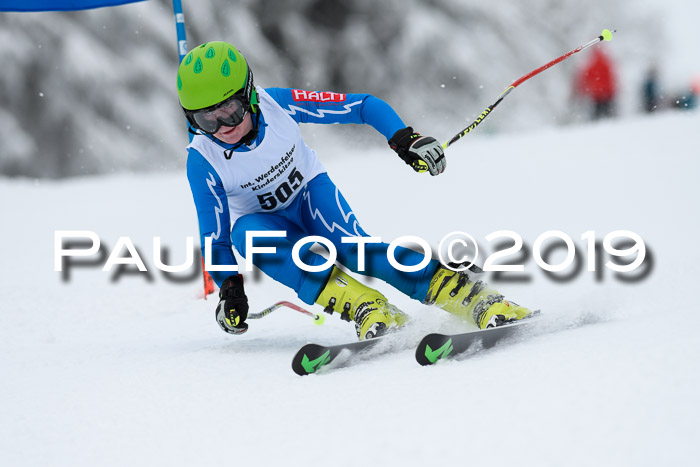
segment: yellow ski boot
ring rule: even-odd
[[[334,266],[327,282],[316,301],[316,303],[324,307],[324,311],[331,313],[336,312],[341,314],[341,319],[348,321],[354,321],[359,340],[363,340],[377,337],[399,328],[407,322],[408,316],[389,303],[381,293],[362,284]]]
[[[491,328],[529,317],[533,315],[531,311],[512,302],[506,301],[503,296],[480,280],[474,280],[469,276],[482,271],[477,267],[472,266],[469,271],[455,272],[440,264],[431,281],[429,290],[424,303],[429,305],[433,304],[442,309],[474,323],[481,329]]]

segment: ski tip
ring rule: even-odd
[[[298,375],[303,376],[315,373],[319,369],[332,361],[331,350],[327,347],[311,343],[305,345],[297,352],[292,361],[292,370]]]
[[[416,348],[415,358],[418,363],[423,366],[432,365],[451,354],[454,349],[450,336],[434,333],[424,337]]]
[[[613,32],[616,32],[616,30],[610,31],[612,30],[606,29],[604,29],[600,37],[605,41],[611,41]]]

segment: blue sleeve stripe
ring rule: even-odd
[[[347,114],[351,118],[352,107],[359,105],[363,103],[360,99],[357,101],[348,103],[342,106],[342,110],[338,110],[323,108],[309,109],[300,107],[293,104],[289,104],[287,112],[293,117],[295,116],[297,111],[302,112],[317,118],[322,119],[328,115],[342,115]],[[354,122],[349,123],[365,123],[361,121]],[[332,123],[345,123],[337,121]],[[326,122],[318,122],[322,124]]]
[[[217,201],[217,205],[213,207],[216,220],[217,227],[216,232],[211,234],[212,240],[219,240],[221,233],[221,216],[224,212],[223,204],[220,197],[216,192],[214,187],[217,187],[217,182],[213,174],[209,172],[209,176],[206,180],[207,185],[211,193]],[[218,185],[221,186],[221,183]]]
[[[324,124],[343,123],[368,124],[373,127],[387,139],[391,138],[396,131],[406,126],[398,115],[389,104],[378,98],[368,94],[344,94],[329,92],[319,92],[307,91],[284,88],[268,88],[267,92],[297,123],[315,123]]]
[[[231,228],[230,217],[226,201],[226,194],[221,180],[217,173],[208,161],[195,149],[189,148],[187,164],[187,175],[197,212],[200,232],[200,245],[204,256],[205,240],[209,236],[212,240],[212,265],[237,265],[233,251],[229,233]],[[236,273],[236,271],[210,271],[211,276],[219,286],[228,277]]]

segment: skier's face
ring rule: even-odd
[[[233,127],[221,126],[219,130],[213,135],[219,140],[229,144],[234,144],[239,142],[242,137],[252,130],[252,119],[249,111],[240,125]]]

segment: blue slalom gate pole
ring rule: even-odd
[[[177,39],[177,43],[179,59],[178,63],[181,63],[188,51],[186,36],[185,21],[181,0],[173,0],[173,9],[175,20]],[[191,143],[193,135],[188,130],[188,136]]]
[[[176,26],[177,40],[178,46],[179,62],[181,62],[188,51],[186,36],[185,23],[184,15],[181,0],[173,0],[173,7],[175,19]]]
[[[179,57],[178,64],[181,63],[188,51],[186,36],[185,21],[181,0],[173,0],[173,9],[175,20],[177,37],[178,53]],[[206,270],[205,267],[204,260],[202,257],[203,290],[203,297],[206,301],[207,296],[215,292],[214,281]],[[188,132],[189,141],[191,142],[194,135],[189,130]],[[187,128],[189,129],[189,124],[187,121]]]

